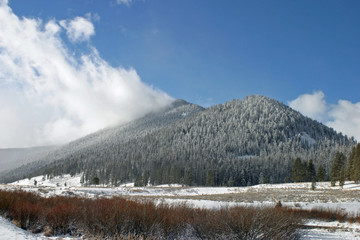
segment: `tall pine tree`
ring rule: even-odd
[[[331,168],[330,174],[331,186],[335,186],[337,180],[338,182],[340,179],[341,172],[345,166],[345,164],[346,158],[344,154],[340,152],[337,152],[335,156],[335,158]]]

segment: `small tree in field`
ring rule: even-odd
[[[144,186],[144,183],[142,175],[139,173],[138,173],[135,180],[134,185],[136,187],[140,187]]]
[[[345,181],[345,174],[344,170],[346,158],[344,154],[340,152],[337,152],[335,156],[334,163],[333,161],[332,167],[330,173],[331,186],[335,186],[336,182],[336,181],[340,181],[341,171],[343,171],[343,181]]]
[[[316,188],[316,182],[314,179],[311,184],[311,190],[315,190]]]
[[[99,185],[100,181],[100,180],[98,177],[94,177],[92,181],[93,184],[95,185]]]

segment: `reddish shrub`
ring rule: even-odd
[[[60,197],[42,198],[32,193],[20,192],[0,192],[0,205],[2,210],[19,222],[22,228],[33,230],[39,226],[44,229],[50,229],[50,234],[77,234],[81,233],[98,238],[119,238],[168,239],[183,238],[230,239],[254,239],[258,238],[265,239],[292,239],[296,234],[300,221],[298,216],[305,213],[299,213],[283,208],[248,208],[242,207],[226,208],[218,210],[194,209],[184,205],[172,205],[162,204],[156,205],[150,201],[137,202],[114,197],[110,199],[84,199],[72,197]]]
[[[73,235],[76,232],[77,224],[80,219],[81,215],[81,211],[80,207],[73,205],[75,204],[67,203],[59,203],[51,208],[47,208],[46,211],[45,215],[46,221],[50,228],[51,228],[52,234],[56,235],[59,234],[69,234]]]
[[[11,215],[13,219],[19,222],[21,228],[26,229],[37,228],[41,227],[40,220],[42,216],[42,209],[39,204],[35,204],[30,202],[15,202],[11,208]]]

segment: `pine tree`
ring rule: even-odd
[[[185,170],[184,177],[184,184],[188,186],[191,186],[192,184],[192,172],[191,168],[189,168]]]
[[[345,172],[344,167],[342,167],[340,173],[339,181],[339,185],[342,189],[345,183]]]
[[[307,164],[304,160],[304,163],[303,161],[301,165],[300,178],[301,180],[299,181],[304,182],[308,181],[307,174],[308,176],[307,171]]]
[[[333,161],[332,167],[330,173],[331,186],[335,186],[337,180],[338,182],[340,179],[341,170],[344,168],[346,158],[345,157],[343,153],[339,152],[337,152],[335,156],[334,163]]]
[[[138,173],[135,180],[134,185],[135,187],[139,187],[143,186],[144,182],[143,181],[142,175],[139,173]]]
[[[319,182],[322,182],[326,180],[326,172],[322,164],[320,164],[318,168],[317,177]]]
[[[100,180],[96,175],[92,180],[92,184],[97,185],[99,185],[100,181]]]
[[[209,170],[207,174],[206,181],[206,186],[214,186],[214,174],[212,170]]]
[[[353,180],[356,182],[354,183],[358,183],[360,179],[360,143],[356,145],[355,153],[353,159]]]
[[[348,162],[346,170],[346,179],[350,180],[354,180],[354,166],[355,156],[355,152],[356,148],[354,147],[353,147],[351,152],[350,153],[348,158]]]
[[[292,169],[292,177],[291,177],[294,182],[301,182],[302,180],[302,162],[300,158],[296,158]]]
[[[312,159],[310,159],[307,167],[307,181],[312,181],[310,182],[316,181],[316,174],[315,167],[313,163]]]
[[[147,186],[149,181],[149,176],[148,171],[145,171],[145,172],[142,178],[143,183],[142,186]]]

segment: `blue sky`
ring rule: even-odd
[[[127,5],[109,1],[64,1],[30,0],[24,1],[12,0],[9,5],[17,15],[47,19],[65,19],[90,13],[99,15],[100,20],[94,22],[96,33],[90,41],[99,51],[102,57],[114,66],[134,67],[143,81],[161,89],[176,98],[183,98],[189,101],[202,104],[208,99],[213,99],[209,103],[222,103],[233,98],[242,98],[251,94],[262,94],[285,102],[294,98],[301,94],[321,90],[326,94],[327,101],[334,103],[339,99],[345,99],[355,102],[360,101],[360,94],[356,87],[360,74],[360,1],[222,1],[194,1],[190,0],[180,1],[162,1],[158,0],[132,1]]]
[[[109,69],[121,67],[124,71],[135,71],[142,84],[161,90],[161,94],[174,98],[181,98],[193,103],[208,106],[225,102],[235,98],[241,99],[250,94],[260,94],[274,98],[338,130],[360,138],[360,97],[358,84],[360,73],[360,1],[334,1],[330,0],[318,1],[245,1],[185,0],[181,1],[169,0],[111,0],[107,1],[85,0],[77,1],[61,0],[10,0],[7,5],[19,19],[41,19],[43,25],[52,20],[63,29],[58,35],[66,51],[80,58],[84,54],[92,55],[95,49],[100,59],[108,64]],[[84,33],[85,38],[79,41],[69,38],[69,30],[70,22],[78,17],[82,18],[92,24],[93,28]],[[344,119],[352,119],[351,123],[343,123]]]

